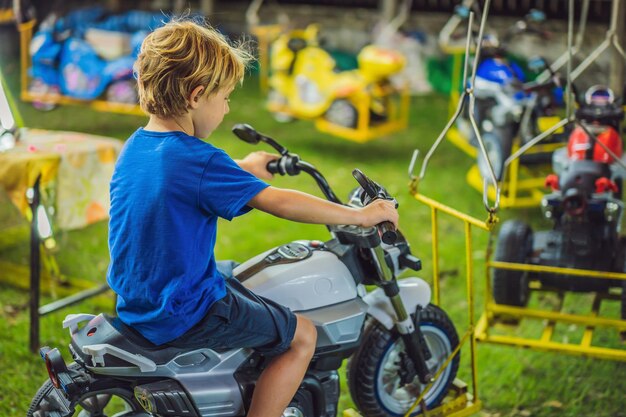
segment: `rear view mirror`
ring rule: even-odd
[[[254,145],[258,144],[260,140],[260,136],[257,131],[253,129],[250,125],[241,123],[235,125],[232,129],[232,131],[237,137],[246,142]]]

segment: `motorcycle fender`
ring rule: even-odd
[[[365,90],[367,86],[363,78],[358,76],[358,74],[354,71],[346,71],[337,75],[332,86],[332,95],[336,98],[346,98],[357,95]]]
[[[424,308],[430,303],[431,295],[430,285],[420,278],[412,277],[398,281],[401,299],[408,314],[413,313],[418,305]],[[379,322],[389,330],[393,328],[397,320],[397,317],[389,299],[381,288],[376,289],[362,298],[369,305],[367,313]]]

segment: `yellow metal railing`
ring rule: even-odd
[[[626,334],[626,320],[600,316],[601,303],[605,300],[620,301],[624,296],[608,292],[589,292],[594,296],[588,315],[565,313],[561,311],[567,291],[545,288],[537,281],[532,281],[529,286],[532,291],[556,291],[559,299],[556,309],[552,311],[525,307],[520,307],[498,304],[494,302],[491,289],[490,272],[494,269],[584,277],[590,279],[608,279],[622,281],[626,281],[626,273],[611,272],[514,263],[495,261],[489,260],[490,252],[489,250],[486,265],[486,299],[485,310],[476,328],[476,337],[478,341],[498,344],[516,346],[546,351],[555,351],[575,355],[580,355],[620,361],[626,361],[626,348],[596,346],[592,345],[594,331],[600,327],[612,329],[621,334]],[[543,330],[539,338],[493,334],[492,330],[502,317],[519,321],[523,319],[543,321]],[[583,334],[579,343],[557,342],[553,340],[555,326],[560,323],[584,326]]]
[[[469,343],[470,349],[471,375],[472,382],[471,393],[464,394],[465,398],[464,408],[443,412],[441,407],[431,410],[426,410],[422,406],[422,415],[427,416],[441,415],[459,417],[467,416],[478,412],[482,406],[478,393],[476,342],[474,335],[476,326],[475,319],[475,293],[472,250],[472,226],[485,231],[490,231],[498,221],[493,214],[486,221],[482,221],[418,193],[416,179],[411,185],[411,192],[415,199],[429,207],[431,215],[432,249],[433,287],[433,298],[434,304],[440,304],[440,298],[439,242],[439,212],[445,214],[462,221],[464,225],[465,241],[466,287],[468,303],[468,320],[467,327],[456,348],[446,360],[435,376],[435,380],[451,362],[455,356],[459,354],[462,346]],[[416,407],[420,405],[431,387],[429,383],[404,416],[409,417]]]

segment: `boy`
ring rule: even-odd
[[[271,301],[257,296],[218,271],[213,252],[218,216],[229,220],[255,208],[285,219],[308,223],[374,225],[386,220],[397,224],[398,215],[392,203],[382,200],[358,209],[341,206],[301,192],[271,187],[261,180],[273,178],[265,166],[279,156],[257,151],[240,161],[234,161],[223,151],[200,140],[216,129],[229,109],[228,96],[241,80],[250,55],[240,46],[232,46],[216,31],[189,21],[174,21],[154,31],[144,41],[135,66],[141,107],[149,114],[149,122],[129,138],[118,160],[112,180],[109,242],[111,261],[107,277],[109,285],[118,295],[118,317],[156,345],[168,343],[175,346],[221,348],[252,347],[273,358],[257,381],[248,417],[279,417],[295,394],[315,350],[316,330],[310,321]]]

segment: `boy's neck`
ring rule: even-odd
[[[144,129],[149,131],[162,132],[168,132],[181,131],[190,136],[194,136],[194,129],[192,121],[189,119],[184,117],[178,118],[161,118],[155,115],[151,115],[149,120]]]

